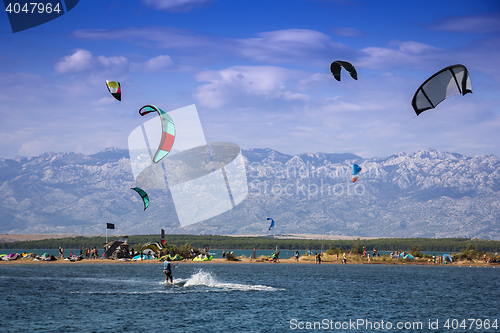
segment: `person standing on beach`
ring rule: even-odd
[[[63,258],[63,248],[61,247],[59,247],[59,258]]]
[[[299,262],[299,257],[300,255],[298,250],[296,250],[294,257],[296,262]]]
[[[321,254],[322,256],[321,252],[319,253],[318,254],[318,264],[321,264]]]

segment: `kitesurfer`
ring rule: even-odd
[[[166,277],[166,284],[170,278],[170,282],[171,284],[173,279],[172,276],[172,265],[167,258],[164,262],[163,269],[163,271]]]

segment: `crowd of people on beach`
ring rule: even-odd
[[[155,255],[154,251],[147,249],[136,253],[133,248],[129,252],[128,243],[127,246],[120,246],[111,254],[107,253],[104,247],[101,257],[97,247],[89,248],[83,246],[74,254],[72,249],[69,256],[65,257],[65,252],[62,246],[58,247],[59,258],[45,253],[41,256],[34,255],[33,253],[13,254],[0,254],[0,260],[5,261],[15,260],[19,258],[49,261],[60,259],[74,261],[80,261],[84,259],[96,259],[105,258],[109,259],[132,260],[157,259],[163,260],[165,253],[161,253],[160,249],[157,250]],[[315,264],[321,264],[325,259],[328,263],[332,261],[331,255],[335,255],[335,261],[339,262],[339,256],[341,256],[341,263],[346,264],[353,254],[353,250],[343,252],[341,248],[337,249],[334,248],[335,252],[328,251],[324,252],[321,251],[315,252],[308,250],[304,251],[303,261],[299,250],[296,250],[291,258],[294,262],[305,261],[312,261],[313,256]],[[407,259],[421,261],[424,259],[430,264],[450,264],[455,260],[459,260],[463,257],[448,254],[438,255],[422,255],[403,251],[394,251],[383,255],[383,262],[385,262],[387,257],[391,259]],[[198,261],[210,261],[215,253],[210,253],[207,245],[205,248],[206,258],[201,254],[203,260],[197,260],[202,250],[191,248],[190,253],[184,258],[173,253],[170,259],[174,260],[191,259]],[[373,248],[370,252],[364,247],[357,252],[355,250],[353,259],[355,263],[359,261],[359,257],[368,259],[362,261],[369,263],[377,257],[381,257],[377,248]],[[499,262],[498,257],[498,252],[488,253],[481,252],[479,257],[474,258],[478,261],[481,261],[486,264]],[[235,258],[234,251],[222,250],[222,259],[233,260],[239,261],[242,258]],[[264,260],[275,263],[280,263],[280,251],[277,250]],[[256,249],[253,247],[253,254],[250,255],[250,262],[256,258]],[[259,258],[258,262],[263,262],[262,258]],[[473,260],[468,257],[468,260]]]
[[[71,259],[76,258],[80,258],[80,260],[84,259],[99,259],[99,250],[95,247],[91,249],[85,247],[81,247],[79,255],[73,254],[73,251],[70,251],[70,256],[66,258]],[[59,253],[59,259],[66,259],[64,256],[64,248],[60,246],[58,249]]]
[[[495,258],[488,258],[486,252],[483,256],[483,262],[486,263],[497,263],[497,259]],[[498,256],[498,252],[495,252],[495,257],[497,257]]]

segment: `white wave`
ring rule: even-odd
[[[86,291],[88,292],[82,291],[72,291],[69,293],[74,294],[93,294],[102,295],[106,294],[108,295],[129,294],[149,294],[166,293],[170,293],[169,291],[161,290],[155,290],[153,291]]]
[[[187,280],[187,279],[176,278],[174,279],[172,284],[176,286],[184,286]],[[158,283],[161,285],[166,285],[166,281],[164,280]],[[168,285],[171,285],[169,281]]]
[[[184,283],[184,287],[197,286],[205,286],[225,290],[253,291],[268,291],[285,290],[272,287],[263,285],[252,285],[232,283],[228,283],[220,282],[209,272],[205,272],[201,270],[199,272],[194,274]]]
[[[272,291],[285,290],[263,285],[255,285],[232,283],[218,281],[211,273],[201,270],[186,279],[178,278],[174,279],[171,288],[163,288],[152,290],[134,290],[92,291],[71,291],[71,293],[80,294],[143,294],[166,293],[202,292],[213,291]],[[132,280],[139,282],[143,286],[146,284],[166,285],[165,279],[159,282],[148,282],[144,280]],[[211,288],[208,290],[205,288],[192,288],[184,289],[187,287],[206,287]],[[101,279],[105,281],[109,279]]]

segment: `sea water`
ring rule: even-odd
[[[40,256],[47,253],[56,257],[57,259],[59,256],[59,249],[0,249],[0,254],[21,253],[33,253],[36,255]],[[248,258],[253,255],[253,250],[245,250],[237,249],[235,250],[229,249],[223,251],[228,252],[232,252],[236,256],[244,256]],[[286,259],[293,258],[296,250],[282,250],[278,249],[280,252],[280,259]],[[277,250],[273,249],[274,250],[256,250],[255,252],[256,258],[263,256],[270,256]],[[455,252],[427,251],[421,251],[421,254],[434,255],[439,256],[445,254],[452,254]],[[64,258],[68,257],[72,252],[75,256],[80,254],[80,249],[64,249]],[[222,258],[222,250],[214,250],[210,249],[210,253],[214,255],[214,258]],[[379,255],[389,255],[392,251],[379,251]],[[309,250],[311,256],[318,252],[322,252],[322,250],[317,249],[315,250]],[[299,250],[299,255],[306,255],[306,250]],[[100,257],[104,253],[104,249],[99,249],[99,253]],[[369,251],[367,252],[371,254],[373,252]]]
[[[161,263],[143,264],[126,263],[62,264],[41,263],[37,264],[0,264],[0,308],[2,312],[0,332],[278,332],[297,331],[376,332],[380,331],[399,332],[443,332],[452,331],[485,332],[500,330],[500,268],[421,265],[363,265],[240,263],[235,264],[181,263],[173,271],[174,285],[166,285]],[[458,327],[465,320],[466,328]]]

